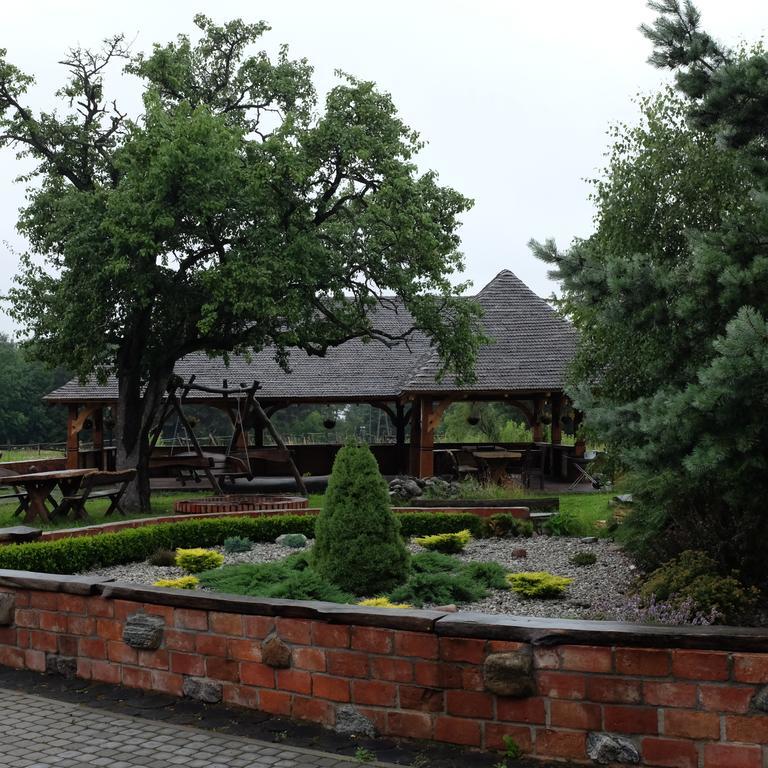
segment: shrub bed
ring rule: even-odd
[[[254,542],[273,542],[278,535],[289,533],[301,533],[310,538],[314,538],[315,518],[309,516],[278,515],[255,518],[247,517],[213,518],[161,524],[125,530],[115,533],[19,544],[12,544],[0,547],[0,569],[22,570],[37,572],[68,574],[104,567],[145,560],[159,549],[174,550],[181,548],[208,547],[222,544],[227,538],[235,536],[246,537]],[[465,530],[481,533],[483,521],[470,514],[403,513],[398,515],[403,537]]]

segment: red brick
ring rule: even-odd
[[[638,680],[606,677],[591,677],[586,680],[586,698],[590,701],[627,704],[638,703],[642,701],[642,682]]]
[[[106,642],[99,638],[80,638],[78,641],[78,655],[93,659],[106,659]]]
[[[246,686],[242,686],[229,683],[224,683],[222,690],[222,697],[224,702],[230,705],[252,709],[261,709],[259,690]],[[288,700],[287,712],[282,714],[290,714],[290,700]]]
[[[440,712],[444,711],[445,703],[444,691],[438,688],[429,688],[414,686],[399,685],[399,703],[401,709],[436,712]]]
[[[94,597],[89,599],[87,606],[88,615],[93,617],[112,618],[114,615],[114,601]]]
[[[384,657],[373,657],[370,659],[371,671],[371,677],[375,679],[402,682],[409,682],[413,680],[414,672],[413,674],[414,665],[409,661]]]
[[[113,614],[115,618],[123,621],[130,615],[139,611],[141,607],[140,604],[134,602],[122,600],[115,600],[113,604],[114,606],[114,610]]]
[[[313,645],[328,648],[349,648],[350,644],[350,628],[347,626],[328,624],[313,622],[312,627],[312,637]]]
[[[426,662],[416,662],[414,665],[414,682],[422,686],[435,687],[452,687],[446,684],[445,677],[443,673],[444,665],[436,663]],[[458,680],[460,684],[461,678],[461,674],[459,670]]]
[[[90,660],[82,659],[77,659],[76,662],[77,667],[76,676],[85,680],[91,679],[91,674],[92,664],[97,663],[105,664],[105,662],[91,662]],[[114,668],[118,670],[118,683],[119,681],[119,674],[120,670],[119,666]]]
[[[504,697],[497,698],[497,719],[501,720],[521,723],[544,724],[546,720],[545,707],[544,699],[540,698],[512,699]]]
[[[166,606],[153,604],[142,604],[136,608],[141,612],[160,617],[164,620],[166,626],[171,627],[174,623],[174,608],[170,606]]]
[[[437,717],[435,723],[434,738],[438,741],[469,746],[480,746],[482,742],[481,724],[471,719],[451,717]]]
[[[240,665],[240,678],[242,683],[256,686],[264,688],[275,688],[275,676],[274,669],[266,665],[255,662],[242,662]]]
[[[436,683],[423,683],[434,687],[453,688],[464,688],[464,675],[467,669],[464,665],[444,663],[440,663],[436,665],[437,673]],[[421,668],[426,663],[415,661],[414,670]]]
[[[107,644],[107,657],[111,662],[118,663],[124,663],[134,665],[138,665],[138,653],[137,651],[121,641],[109,641]]]
[[[325,651],[320,649],[308,648],[295,648],[292,653],[293,665],[297,668],[312,671],[326,671],[326,664]]]
[[[62,633],[67,632],[68,617],[64,614],[60,614],[48,612],[41,612],[39,616],[39,627],[44,630],[54,632]]]
[[[739,682],[760,683],[768,683],[768,654],[733,654],[734,663],[733,674],[734,679]]]
[[[176,628],[183,629],[208,630],[208,615],[205,611],[193,609],[175,609],[174,616],[174,623]]]
[[[275,630],[275,621],[272,617],[258,616],[244,616],[244,624],[245,636],[250,638],[263,639]],[[288,619],[282,619],[279,621],[292,621]],[[284,639],[289,640],[285,635],[281,635]]]
[[[57,637],[58,643],[58,653],[67,656],[77,656],[77,638],[72,636],[60,635]]]
[[[19,609],[17,608],[15,612],[15,623],[17,627],[34,628],[39,627],[39,619],[40,615],[38,611],[29,609]]]
[[[372,705],[387,707],[395,706],[397,699],[397,688],[396,684],[372,680],[353,680],[351,686],[352,701],[357,704]],[[415,709],[417,708],[408,706],[402,702],[402,692],[400,706],[409,709]]]
[[[30,630],[29,635],[29,643],[31,648],[42,651],[52,652],[56,652],[58,645],[58,639],[56,635],[52,633],[35,630]]]
[[[433,735],[433,724],[432,717],[426,713],[389,711],[387,714],[387,727],[386,733],[389,735],[423,740],[432,739]]]
[[[228,653],[228,645],[225,637],[203,633],[197,633],[195,641],[195,652],[205,656],[226,657]]]
[[[244,624],[242,615],[229,613],[211,612],[209,615],[209,621],[210,631],[223,635],[238,637],[244,636]]]
[[[44,592],[32,592],[30,595],[30,607],[36,609],[47,611],[56,611],[58,608],[58,604],[60,593]]]
[[[565,670],[600,673],[612,671],[612,653],[611,648],[599,647],[564,646],[560,648],[561,668]]]
[[[728,668],[728,656],[724,653],[689,650],[673,650],[672,655],[672,670],[675,677],[700,680],[727,680],[729,675]]]
[[[714,712],[744,713],[750,709],[750,703],[755,691],[754,687],[726,685],[722,686],[712,685],[700,685],[700,692],[701,704],[704,709]]]
[[[424,659],[437,659],[439,651],[438,639],[435,635],[423,633],[407,632],[398,632],[395,636],[395,654],[400,656],[421,658]]]
[[[350,685],[348,680],[320,675],[313,676],[312,691],[313,696],[334,701],[343,702],[350,702]]]
[[[481,691],[485,690],[485,683],[481,667],[469,667],[462,669],[461,680],[461,686],[464,690],[475,691]]]
[[[378,654],[388,654],[392,652],[394,634],[391,630],[363,627],[353,627],[351,634],[351,647],[356,650],[361,650]]]
[[[536,669],[551,670],[556,670],[560,668],[560,656],[556,648],[536,648],[534,651],[534,666]]]
[[[260,643],[250,639],[230,638],[226,643],[228,657],[244,661],[254,661],[259,662],[262,660],[262,656]]]
[[[542,672],[537,675],[538,690],[541,695],[554,698],[581,699],[585,698],[586,684],[586,676],[555,672]]]
[[[195,642],[197,634],[193,632],[189,632],[173,629],[165,629],[163,636],[163,640],[165,647],[169,650],[190,652],[195,650]]]
[[[697,686],[693,683],[688,683],[645,681],[643,685],[643,698],[646,704],[657,706],[667,706],[683,708],[694,708],[697,703]]]
[[[645,734],[654,735],[658,734],[658,712],[657,708],[606,705],[604,709],[604,724],[605,730],[628,734]]]
[[[24,668],[25,662],[24,650],[10,647],[0,647],[0,664],[19,669]]]
[[[282,669],[276,671],[276,689],[290,691],[306,695],[310,695],[312,690],[312,677],[310,673],[302,670],[290,669]]]
[[[761,748],[756,746],[740,746],[725,744],[709,744],[704,745],[704,768],[762,768],[763,764]]]
[[[560,731],[548,729],[536,729],[535,752],[537,756],[567,758],[583,760],[586,752],[586,734],[572,731]]]
[[[169,652],[163,649],[155,650],[140,650],[138,653],[138,662],[140,666],[156,670],[167,670],[169,665]]]
[[[46,655],[44,651],[28,649],[24,651],[25,668],[33,671],[42,672],[46,670]]]
[[[768,716],[762,715],[754,716],[725,716],[726,736],[726,740],[729,741],[751,743],[768,744]]]
[[[487,644],[487,653],[508,653],[515,652],[521,649],[526,644],[513,641],[489,640]]]
[[[60,594],[57,603],[57,610],[68,613],[85,615],[87,610],[87,603],[85,597],[69,594]]]
[[[121,667],[116,664],[112,664],[106,661],[93,660],[95,661],[88,661],[89,678],[97,681],[116,685],[121,682]],[[79,659],[78,664],[78,676],[81,676],[80,671],[80,666]]]
[[[369,657],[367,654],[350,652],[336,652],[330,651],[326,653],[327,669],[330,674],[345,677],[366,678],[369,674]]]
[[[511,738],[520,748],[523,753],[530,753],[532,750],[532,741],[531,728],[506,724],[491,723],[484,723],[484,749],[489,750],[506,750],[507,746],[504,740],[505,736]]]
[[[19,648],[29,648],[29,630],[25,629],[17,629],[16,632],[16,641],[15,645]],[[75,644],[75,651],[72,655],[76,655],[76,638],[70,638]],[[59,636],[59,638],[63,637],[67,636]]]
[[[183,676],[160,670],[152,670],[151,674],[152,688],[155,691],[160,691],[171,695],[178,696],[182,696],[183,680]]]
[[[615,655],[616,671],[620,674],[641,676],[648,677],[669,675],[671,668],[671,660],[670,653],[664,650],[616,648]]]
[[[145,690],[151,690],[151,684],[152,680],[150,670],[146,670],[134,667],[123,666],[121,676],[122,684],[128,687],[144,689]]]
[[[172,672],[186,675],[201,676],[205,675],[205,668],[204,659],[199,655],[180,652],[170,652],[170,668]]]
[[[105,618],[99,618],[97,619],[90,619],[90,621],[95,621],[96,627],[96,634],[101,638],[107,640],[122,640],[123,632],[123,624],[117,620]],[[166,643],[167,645],[167,637],[165,637]]]
[[[17,631],[14,627],[0,627],[0,644],[9,645],[17,645],[18,636]]]
[[[259,709],[274,715],[289,717],[291,715],[292,697],[289,693],[275,690],[259,690]]]
[[[332,703],[312,698],[306,698],[294,695],[292,703],[291,714],[295,719],[307,720],[321,723],[327,725],[332,725],[335,721],[335,708]]]
[[[643,738],[641,750],[643,765],[654,766],[661,766],[665,768],[698,768],[698,756],[696,747],[693,741],[659,738]]]
[[[494,718],[494,697],[486,693],[457,690],[446,691],[446,710],[448,714],[463,717],[470,717],[490,720]]]
[[[486,640],[460,638],[442,637],[439,641],[440,658],[447,661],[461,662],[479,664],[484,661],[486,654]]]
[[[576,701],[558,700],[552,700],[550,704],[550,725],[581,730],[600,730],[602,725],[602,718],[600,705]]]
[[[385,734],[388,732],[387,725],[387,709],[374,709],[363,706],[355,707],[359,713],[370,720],[373,724],[376,733],[381,734]]]

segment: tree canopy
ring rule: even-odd
[[[370,310],[390,294],[400,295],[418,327],[431,336],[446,368],[471,378],[478,336],[476,305],[459,298],[465,286],[450,282],[463,265],[458,236],[458,218],[472,202],[439,182],[434,172],[419,173],[414,160],[422,141],[399,117],[390,95],[343,72],[320,106],[307,60],[290,58],[285,46],[274,59],[251,48],[269,28],[237,20],[220,25],[198,14],[199,40],[183,35],[145,55],[132,55],[121,36],[110,38],[101,51],[71,50],[63,62],[69,74],[57,110],[36,114],[25,102],[32,79],[0,55],[0,146],[13,146],[34,162],[28,201],[18,225],[32,246],[10,295],[12,316],[21,324],[33,354],[48,362],[65,365],[80,376],[116,374],[119,387],[117,459],[123,464],[146,466],[147,436],[175,361],[196,349],[219,355],[270,347],[287,368],[289,347],[321,356],[329,347],[357,337],[395,343],[405,340],[371,324]],[[121,61],[143,88],[144,113],[129,117],[106,94],[104,73]],[[146,476],[140,471],[143,505],[149,497]]]
[[[552,265],[565,290],[563,304],[581,330],[580,350],[571,375],[576,404],[586,410],[589,426],[634,475],[633,487],[639,503],[631,521],[631,547],[651,566],[687,547],[707,548],[726,567],[742,566],[751,580],[766,579],[758,546],[768,530],[761,500],[768,491],[768,436],[765,391],[768,360],[765,316],[768,306],[768,168],[766,164],[768,59],[760,46],[735,52],[725,49],[700,28],[700,16],[690,1],[666,0],[650,3],[660,17],[643,30],[655,45],[651,63],[676,70],[677,90],[641,100],[641,124],[615,127],[606,170],[594,183],[595,233],[562,253],[551,243],[533,243],[534,252]]]

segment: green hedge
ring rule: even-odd
[[[314,537],[315,516],[278,515],[254,518],[246,517],[213,518],[152,525],[112,533],[22,544],[0,546],[0,569],[66,574],[72,574],[97,568],[145,560],[156,550],[213,546],[223,544],[224,540],[233,536],[243,536],[255,542],[273,542],[277,536],[287,533],[301,533],[310,538]],[[457,531],[467,528],[478,535],[482,528],[482,520],[469,514],[398,513],[401,524],[401,533],[405,537]]]

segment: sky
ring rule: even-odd
[[[272,28],[262,41],[268,52],[287,42],[292,57],[306,57],[315,69],[315,83],[321,95],[334,85],[336,69],[373,81],[391,94],[404,120],[428,142],[418,159],[420,169],[436,169],[442,181],[474,200],[474,208],[463,216],[461,234],[468,278],[478,290],[502,269],[511,269],[538,294],[547,297],[558,289],[547,276],[547,267],[528,252],[527,241],[554,237],[560,247],[591,233],[593,213],[587,181],[602,168],[611,123],[637,121],[636,94],[657,91],[670,77],[645,63],[651,48],[637,28],[654,17],[643,0],[553,0],[538,3],[513,0],[389,0],[385,3],[356,0],[203,0],[197,2],[133,0],[121,3],[86,0],[31,0],[4,4],[0,40],[9,61],[37,78],[28,100],[33,109],[51,109],[65,72],[57,63],[71,46],[95,47],[108,35],[124,31],[136,51],[149,51],[153,42],[166,42],[180,33],[194,35],[193,14],[200,11],[221,22],[234,18],[268,21]],[[0,295],[9,288],[26,245],[15,229],[18,210],[24,201],[24,185],[13,180],[26,166],[8,149],[0,152]],[[706,29],[728,45],[764,37],[768,30],[766,0],[697,0]],[[141,106],[137,80],[117,77],[107,83],[119,106],[135,114]],[[0,332],[14,331],[12,320],[0,310]]]

